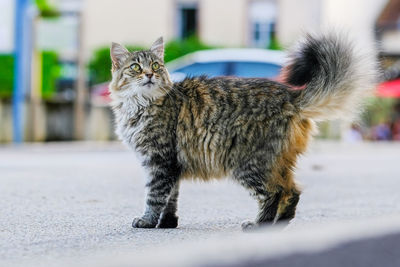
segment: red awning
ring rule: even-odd
[[[379,97],[398,98],[400,98],[400,79],[396,79],[398,80],[393,80],[384,82],[379,85],[377,89],[376,94]]]

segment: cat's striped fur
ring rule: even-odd
[[[309,36],[293,54],[291,63],[285,68],[286,80],[295,85],[305,85],[304,90],[294,90],[289,86],[265,79],[244,79],[224,77],[217,78],[195,77],[173,84],[163,64],[163,39],[158,39],[149,51],[129,52],[120,45],[113,44],[111,51],[113,62],[113,77],[110,88],[118,136],[142,156],[144,166],[149,172],[145,213],[134,220],[133,227],[176,227],[178,220],[176,213],[180,179],[199,178],[203,180],[229,176],[245,187],[257,199],[260,209],[255,223],[245,223],[244,227],[293,219],[300,192],[294,181],[294,170],[298,155],[304,152],[314,129],[314,120],[332,118],[345,109],[347,115],[358,107],[362,94],[374,85],[374,60],[360,64],[360,59],[349,44],[334,36],[315,37]],[[159,68],[154,68],[154,63],[158,64]]]

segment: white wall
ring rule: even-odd
[[[14,6],[14,0],[0,0],[0,53],[10,53],[13,51],[14,43],[14,19],[15,15]]]
[[[371,44],[374,43],[374,23],[388,0],[295,0],[279,0],[280,7],[278,23],[278,36],[281,42],[285,45],[291,45],[302,33],[310,31],[323,31],[327,29],[331,29],[342,30],[351,34],[351,37],[359,43]]]
[[[173,23],[173,0],[147,0],[143,1],[123,0],[86,0],[83,11],[84,13],[84,43],[86,56],[95,49],[101,46],[108,45],[112,42],[116,42],[124,44],[136,44],[148,46],[160,36],[164,36],[167,40],[172,38],[174,26]]]
[[[382,37],[381,49],[385,52],[388,53],[396,54],[400,54],[400,32],[397,30],[395,30],[385,31]]]
[[[199,18],[200,16],[199,25],[200,29],[199,30],[201,39],[207,43],[215,45],[226,46],[245,46],[247,42],[247,38],[246,34],[248,27],[247,19],[248,9],[248,0],[202,0],[200,3]]]
[[[315,31],[319,29],[321,22],[321,1],[325,0],[279,0],[278,3],[277,34],[279,40],[282,45],[286,47],[290,46],[294,42],[302,35],[306,32]]]
[[[378,17],[379,16],[388,0],[325,0],[323,6],[322,15],[324,19],[322,26],[327,28],[333,25],[350,33],[352,38],[356,40],[360,44],[369,45],[374,44],[375,40],[374,29],[375,23]]]

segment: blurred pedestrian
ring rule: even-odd
[[[388,141],[392,139],[392,136],[390,127],[388,123],[386,122],[381,122],[381,123],[372,128],[372,139],[378,141]]]
[[[397,120],[393,122],[391,132],[392,130],[391,136],[392,134],[392,140],[396,141],[400,141],[400,118],[398,119]]]
[[[360,126],[354,123],[353,123],[348,131],[344,133],[343,140],[346,142],[353,143],[357,142],[361,142],[363,139],[362,131],[361,130]]]

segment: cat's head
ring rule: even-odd
[[[172,84],[167,70],[164,64],[164,46],[163,37],[158,38],[148,51],[139,51],[129,52],[126,48],[119,44],[115,43],[112,44],[110,53],[112,61],[112,80],[109,87],[110,91],[112,97],[121,99],[131,97],[148,100],[152,100],[160,96],[165,94],[168,89]]]

